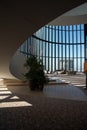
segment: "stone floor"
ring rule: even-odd
[[[80,87],[76,87],[75,84],[73,86],[70,82],[70,84],[53,85],[49,85],[45,86],[43,92],[37,92],[39,91],[31,92],[28,87],[29,86],[0,86],[0,130],[46,130],[86,130],[87,128],[87,94],[86,96],[87,90],[85,89]]]
[[[75,86],[74,86],[71,84],[58,84],[60,85],[56,84],[58,85],[52,85],[48,86],[50,85],[46,86],[45,87],[43,91],[44,95],[48,97],[58,98],[63,99],[67,99],[76,100],[83,101],[87,101],[87,95],[83,92],[85,91],[83,91],[79,88]]]

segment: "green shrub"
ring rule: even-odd
[[[49,82],[49,81],[48,77],[45,75],[44,71],[44,67],[41,61],[42,60],[37,60],[37,58],[35,56],[31,55],[30,55],[28,59],[27,59],[25,64],[23,65],[26,67],[27,71],[25,74],[26,79],[30,82],[30,87],[32,90],[36,89],[37,88],[41,90],[43,90],[44,83],[45,84]],[[33,86],[32,88],[31,86],[32,84]]]

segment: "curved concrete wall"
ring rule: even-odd
[[[25,75],[26,70],[24,66],[24,65],[26,58],[22,53],[20,53],[19,49],[14,55],[12,58],[11,62],[10,63],[10,67],[9,68],[12,75],[16,78],[20,79],[21,80],[25,80],[24,73]]]

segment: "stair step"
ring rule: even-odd
[[[4,83],[3,79],[0,79],[0,85],[4,85]]]
[[[14,79],[4,79],[3,83],[4,81],[4,85],[11,86],[22,86],[20,85],[24,86],[22,85],[28,85],[28,82],[27,81],[23,81]]]

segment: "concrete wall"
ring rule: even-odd
[[[19,50],[17,50],[17,51],[12,58],[11,62],[10,63],[10,67],[9,68],[12,75],[19,79],[24,80],[25,80],[24,73],[25,75],[26,70],[24,66],[24,65],[26,58],[22,53],[21,54]]]

